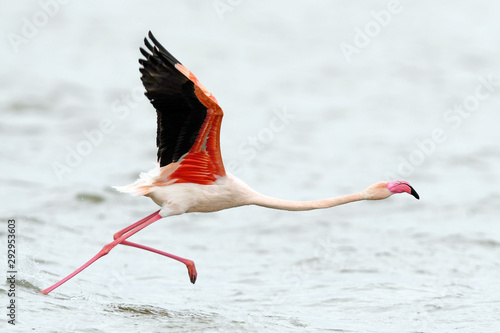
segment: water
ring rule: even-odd
[[[0,238],[2,251],[1,270],[7,272],[7,219],[17,220],[17,326],[7,324],[8,282],[0,286],[3,312],[2,330],[53,332],[275,332],[498,332],[500,297],[499,167],[499,36],[498,6],[488,2],[454,2],[404,1],[391,8],[386,1],[328,2],[226,2],[182,3],[169,1],[123,4],[117,1],[52,3],[25,1],[2,5],[2,63],[0,81],[2,197]],[[135,241],[195,260],[199,273],[197,284],[191,286],[184,265],[133,248],[119,247],[47,297],[37,293],[77,268],[111,240],[113,233],[158,209],[148,198],[133,198],[113,191],[110,186],[132,183],[140,171],[150,170],[155,157],[155,113],[142,94],[137,61],[142,38],[149,30],[215,94],[225,112],[221,145],[227,168],[263,194],[301,201],[356,192],[377,181],[395,177],[409,181],[421,195],[421,201],[402,195],[380,202],[363,202],[321,211],[293,213],[247,207],[211,214],[192,214],[159,221],[133,237]],[[358,49],[346,57],[340,46],[348,44]],[[26,39],[12,44],[13,33]],[[31,31],[26,22],[38,25]],[[367,28],[371,36],[360,36]]]

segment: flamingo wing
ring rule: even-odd
[[[153,45],[145,37],[144,42],[147,49],[139,48],[145,59],[140,59],[142,77],[141,79],[146,90],[145,94],[157,111],[157,144],[158,150],[157,157],[161,168],[174,164],[173,167],[168,168],[168,180],[175,182],[190,182],[200,184],[212,184],[216,179],[225,175],[220,149],[220,130],[223,113],[215,98],[198,80],[193,74],[174,57],[158,42],[150,31],[148,35]]]

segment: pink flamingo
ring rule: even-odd
[[[408,193],[419,199],[417,192],[406,181],[379,182],[358,193],[313,201],[290,201],[269,197],[256,192],[235,176],[225,172],[221,156],[219,140],[221,124],[223,113],[216,99],[198,80],[191,72],[168,52],[149,31],[149,37],[154,46],[145,38],[145,45],[149,51],[139,48],[145,59],[140,59],[141,79],[147,92],[145,93],[157,111],[157,130],[158,166],[147,173],[142,173],[136,182],[127,186],[117,187],[117,190],[137,196],[149,196],[161,209],[116,233],[112,242],[104,246],[98,253],[82,266],[59,282],[39,292],[47,294],[79,273],[119,244],[146,250],[174,259],[186,265],[191,283],[195,283],[197,274],[194,262],[150,247],[128,241],[128,238],[161,218],[192,212],[212,212],[244,205],[256,205],[269,208],[293,211],[301,211],[328,208],[356,201],[385,199],[396,193]]]

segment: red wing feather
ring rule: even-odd
[[[157,142],[159,149],[158,156],[161,168],[170,166],[168,174],[162,176],[163,180],[168,180],[179,183],[213,184],[220,177],[225,175],[220,149],[220,131],[223,112],[212,93],[205,88],[194,75],[164,48],[150,32],[149,36],[153,43],[154,47],[146,41],[146,46],[153,54],[140,50],[147,59],[140,62],[144,67],[141,71],[143,75],[142,79],[147,91],[147,95],[158,112],[158,127]]]

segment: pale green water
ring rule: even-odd
[[[464,2],[401,1],[389,19],[380,12],[389,8],[386,1],[328,2],[233,2],[220,17],[213,2],[184,4],[170,1],[153,1],[143,5],[119,2],[70,2],[47,10],[54,15],[14,52],[11,33],[22,35],[23,25],[44,10],[37,1],[2,5],[0,89],[0,132],[2,195],[0,234],[1,272],[6,273],[7,219],[17,221],[17,326],[7,325],[7,283],[0,285],[2,331],[83,332],[498,332],[500,303],[499,151],[500,61],[498,6],[486,1]],[[383,202],[357,203],[329,210],[293,213],[246,207],[213,214],[187,215],[157,222],[134,237],[136,241],[195,260],[199,275],[196,285],[190,285],[184,265],[137,249],[119,247],[47,297],[36,291],[49,286],[89,259],[120,229],[158,209],[148,198],[135,198],[114,192],[109,186],[127,184],[154,165],[155,113],[142,95],[137,60],[142,39],[149,30],[214,93],[225,111],[222,138],[223,155],[228,169],[264,194],[302,201],[354,192],[390,175],[409,181],[420,194],[421,201],[402,195]],[[340,46],[362,41],[357,29],[377,29],[348,63]]]

